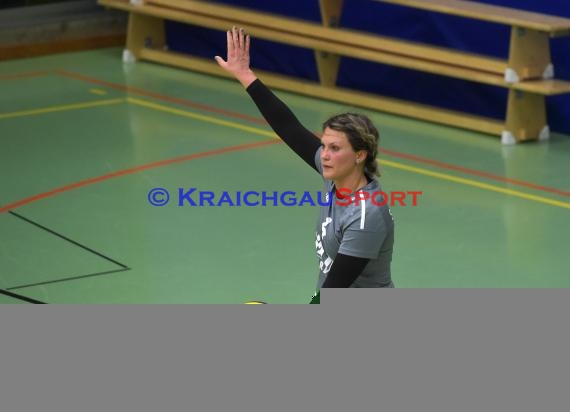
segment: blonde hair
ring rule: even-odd
[[[378,146],[380,139],[378,131],[369,118],[364,115],[356,113],[343,113],[331,117],[323,123],[323,132],[326,128],[345,133],[352,147],[355,152],[363,150],[367,152],[367,155],[364,167],[364,172],[370,176],[380,176],[376,159],[378,152]]]

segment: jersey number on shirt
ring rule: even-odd
[[[324,250],[323,243],[325,237],[327,233],[326,227],[332,222],[332,218],[328,217],[324,221],[321,226],[321,234],[317,233],[316,236],[316,240],[315,244],[317,253],[319,258],[319,267],[323,274],[327,274],[330,270],[334,260],[326,255]]]

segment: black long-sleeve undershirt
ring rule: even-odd
[[[355,257],[337,253],[336,257],[324,283],[320,288],[348,288],[358,277],[362,272],[368,263],[370,259]]]
[[[317,151],[320,146],[320,141],[312,132],[304,127],[290,109],[269,89],[257,78],[252,84],[248,86],[247,91],[263,116],[270,126],[281,139],[298,155],[311,167],[318,172],[314,158]]]
[[[318,172],[315,162],[315,155],[321,144],[318,138],[309,130],[304,127],[290,109],[268,88],[257,78],[246,90],[269,125],[282,140],[300,157],[311,167]],[[350,286],[362,272],[369,261],[368,259],[345,255],[338,253],[324,283],[321,288],[345,288]]]

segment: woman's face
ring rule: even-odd
[[[323,168],[323,176],[325,179],[340,182],[357,172],[358,168],[356,162],[357,159],[364,160],[365,151],[355,152],[353,149],[345,133],[333,130],[329,128],[325,128],[321,140],[322,147],[321,156],[321,160]]]

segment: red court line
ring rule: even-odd
[[[97,183],[114,178],[136,173],[147,170],[173,164],[226,153],[246,150],[274,144],[280,144],[280,140],[273,139],[264,141],[222,148],[194,154],[168,159],[134,167],[91,178],[54,189],[50,191],[43,193],[0,207],[0,213],[4,213],[19,207],[68,191]]]
[[[55,73],[68,77],[128,92],[139,94],[161,100],[220,114],[230,117],[242,119],[253,123],[266,125],[265,119],[257,118],[231,111],[221,109],[207,105],[193,102],[187,100],[165,96],[153,92],[109,82],[75,73],[63,70],[57,70]],[[539,185],[526,181],[508,178],[477,170],[455,165],[419,156],[381,148],[381,152],[394,157],[411,160],[420,163],[427,164],[448,170],[452,170],[467,174],[514,185],[555,194],[566,197],[570,197],[570,192],[565,191],[555,188]]]
[[[155,99],[190,107],[219,114],[230,117],[239,118],[253,123],[266,125],[267,124],[264,119],[254,117],[217,108],[207,105],[190,101],[184,99],[167,96],[152,92],[142,89],[109,82],[94,78],[63,70],[57,70],[56,73],[63,76],[80,80],[119,90],[154,98]]]
[[[515,185],[552,193],[567,197],[570,197],[570,192],[563,191],[558,189],[538,185],[528,182],[520,180],[503,177],[480,171],[450,164],[417,156],[385,149],[380,149],[381,152],[397,158],[401,158],[435,166],[446,169],[456,171],[489,179],[496,180]]]
[[[0,80],[10,80],[23,78],[36,77],[44,76],[49,74],[49,72],[45,71],[39,71],[35,72],[30,72],[11,74],[0,74]]]

